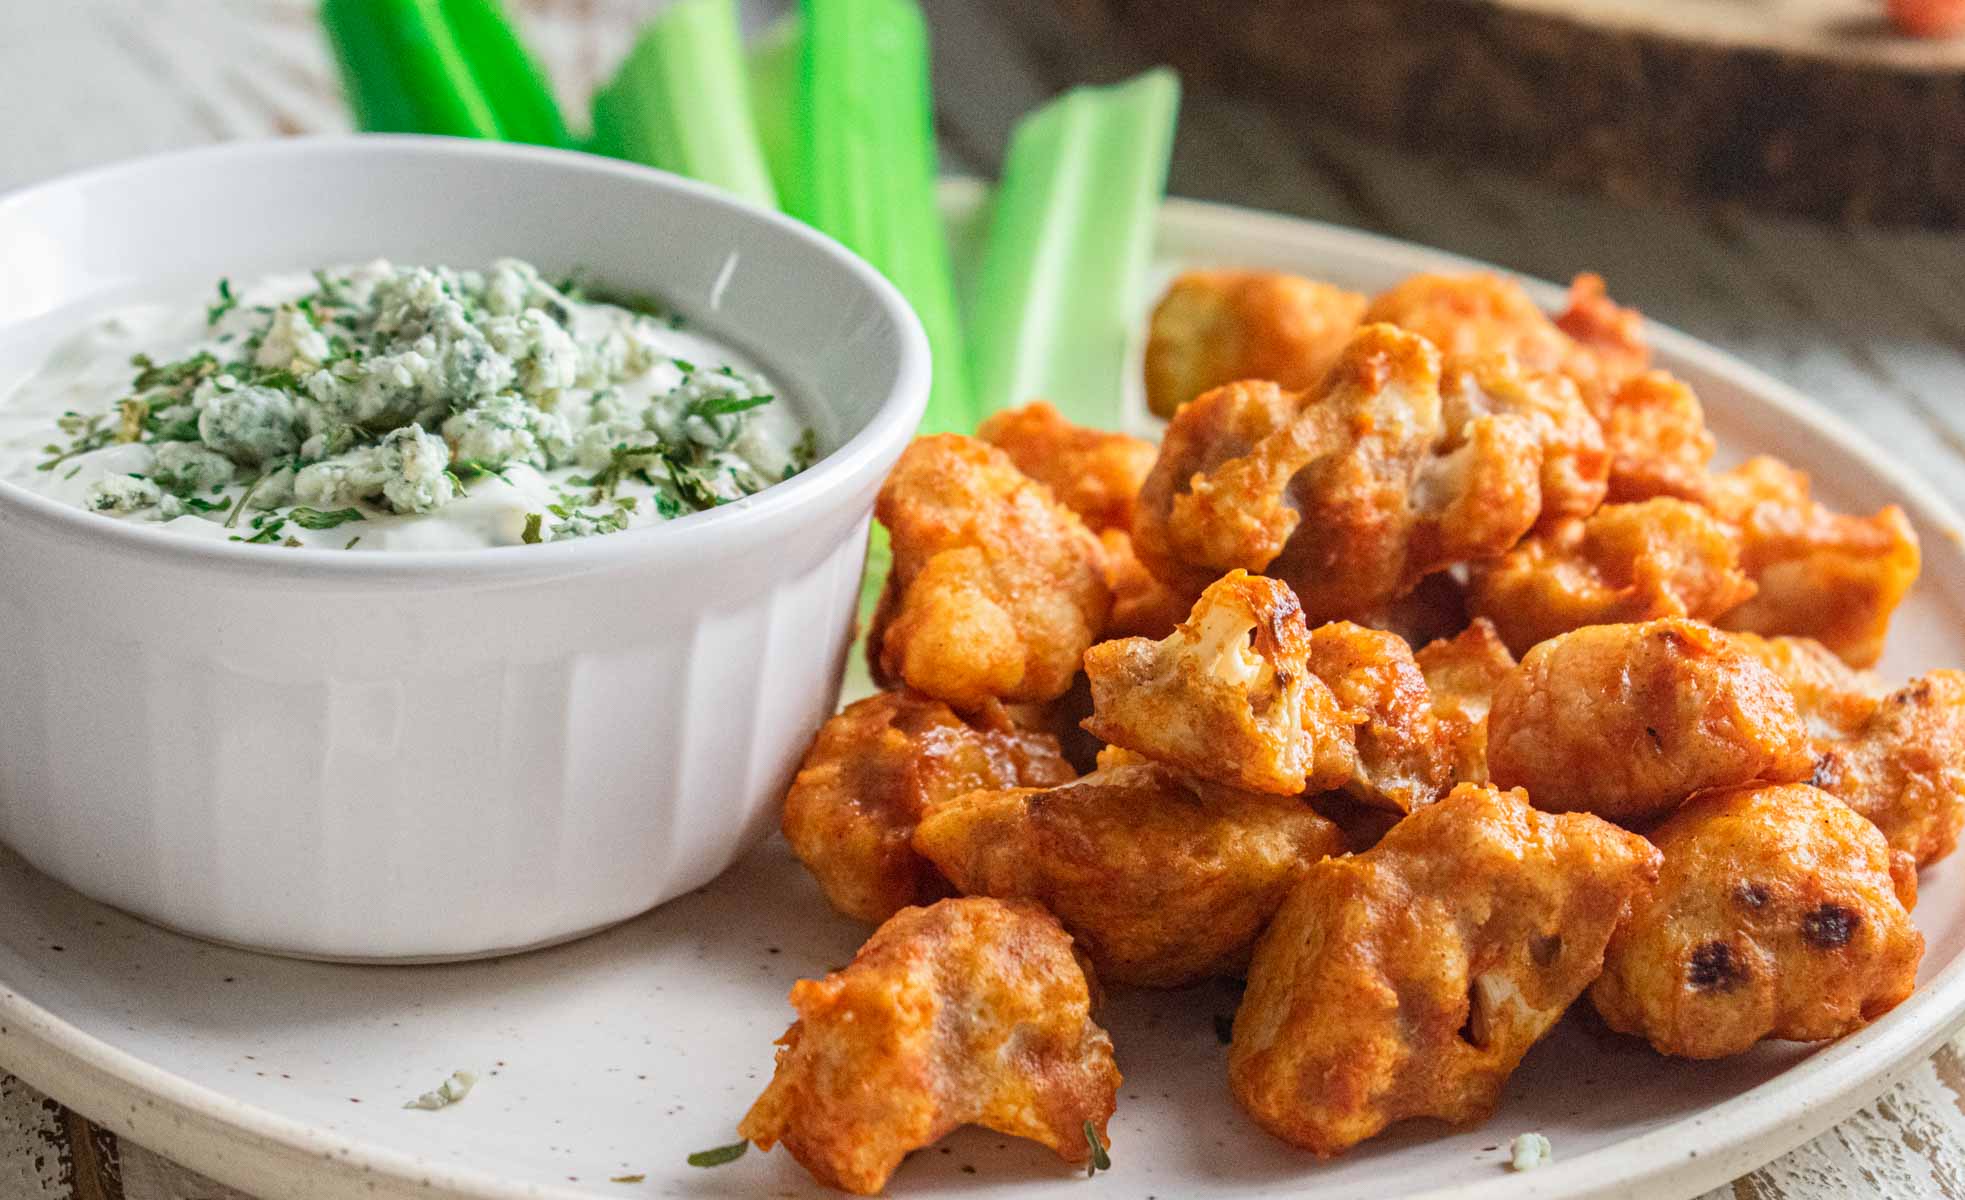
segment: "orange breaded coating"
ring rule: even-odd
[[[1607,499],[1612,502],[1635,502],[1663,496],[1703,502],[1709,492],[1708,465],[1715,451],[1715,442],[1705,425],[1702,406],[1691,388],[1665,371],[1650,371],[1628,379],[1616,390],[1601,426],[1611,457]]]
[[[1809,477],[1773,458],[1759,457],[1713,477],[1710,503],[1716,514],[1741,531],[1743,568],[1759,587],[1754,597],[1721,619],[1723,627],[1765,634],[1803,635],[1824,643],[1855,667],[1870,667],[1881,657],[1889,620],[1919,574],[1921,559],[1918,539],[1902,509],[1890,504],[1867,518],[1838,514],[1811,499]]]
[[[1057,916],[1106,983],[1176,988],[1243,968],[1256,937],[1309,864],[1346,849],[1340,830],[1305,804],[1205,784],[1154,762],[1116,763],[1059,788],[979,791],[934,804],[915,831],[914,846],[964,893],[1035,901]]]
[[[1168,418],[1182,405],[1213,388],[1242,379],[1271,380],[1292,391],[1314,386],[1327,372],[1358,325],[1368,298],[1321,282],[1275,272],[1244,270],[1208,270],[1187,272],[1173,282],[1152,313],[1145,355],[1145,380],[1149,409]]]
[[[1229,1053],[1230,1087],[1241,1106],[1268,1132],[1323,1156],[1334,1156],[1404,1118],[1427,1116],[1462,1124],[1491,1116],[1510,1073],[1598,973],[1614,927],[1656,873],[1658,855],[1643,839],[1586,814],[1548,815],[1532,809],[1523,793],[1463,784],[1444,800],[1403,819],[1366,854],[1325,860],[1307,870],[1257,945]]]
[[[1280,494],[1304,457],[1282,439],[1306,397],[1268,382],[1250,380],[1217,387],[1183,406],[1167,427],[1154,468],[1141,488],[1132,531],[1135,551],[1150,570],[1176,590],[1197,593],[1221,575],[1238,568],[1259,571],[1280,551],[1301,518]]]
[[[1207,588],[1176,632],[1160,642],[1131,637],[1099,644],[1084,655],[1095,708],[1084,728],[1106,741],[1226,786],[1286,796],[1335,787],[1350,776],[1355,762],[1350,722],[1327,687],[1309,668],[1310,636],[1293,593],[1277,581],[1234,570]]]
[[[1099,535],[1106,557],[1108,582],[1113,595],[1113,603],[1106,630],[1107,637],[1144,637],[1156,640],[1167,637],[1185,617],[1192,606],[1192,598],[1184,597],[1148,570],[1135,553],[1131,536],[1117,529],[1106,529]]]
[[[1112,601],[1100,542],[1074,513],[1057,502],[1046,487],[1024,475],[1004,452],[974,439],[950,434],[918,438],[907,448],[880,491],[874,514],[891,534],[893,569],[868,642],[878,648],[876,677],[885,685],[898,682],[963,708],[975,708],[990,700],[1049,701],[1069,688],[1084,652],[1103,631]]]
[[[1039,1142],[1074,1164],[1091,1155],[1085,1127],[1089,1121],[1103,1140],[1121,1079],[1106,1032],[1090,1019],[1092,988],[1057,920],[1034,904],[965,897],[899,911],[875,932],[848,966],[820,980],[800,980],[789,993],[798,1018],[779,1041],[774,1077],[738,1127],[741,1135],[768,1152],[779,1141],[821,1183],[857,1194],[877,1194],[906,1155],[969,1123]]]
[[[1745,632],[1731,632],[1727,639],[1732,645],[1760,661],[1787,686],[1810,733],[1818,741],[1849,736],[1868,724],[1886,690],[1871,672],[1853,668],[1820,643],[1804,637],[1767,637]]]
[[[1519,655],[1538,642],[1584,626],[1677,617],[1712,620],[1753,595],[1753,586],[1740,567],[1738,539],[1734,531],[1697,505],[1669,497],[1635,503],[1606,505],[1585,519],[1565,521],[1527,537],[1501,558],[1474,566],[1470,575],[1469,610],[1492,621],[1509,647]]]
[[[1817,742],[1822,753],[1811,782],[1839,798],[1878,827],[1893,848],[1911,856],[1922,867],[1951,854],[1965,820],[1965,673],[1944,669],[1927,674],[1875,703],[1870,717],[1847,737]]]
[[[1438,721],[1427,681],[1408,644],[1396,635],[1346,622],[1333,622],[1310,632],[1309,669],[1325,682],[1353,728],[1357,764],[1343,788],[1364,803],[1407,813],[1442,796],[1452,783],[1455,748],[1448,731]]]
[[[1417,651],[1414,657],[1425,678],[1439,725],[1453,751],[1453,778],[1455,782],[1487,783],[1487,724],[1493,696],[1500,683],[1514,672],[1517,664],[1491,623],[1481,618],[1453,638],[1436,640]]]
[[[1018,409],[995,412],[978,426],[975,437],[1004,451],[1022,472],[1046,485],[1058,501],[1077,514],[1092,531],[1129,530],[1139,489],[1156,460],[1158,449],[1152,442],[1123,434],[1082,427],[1069,422],[1052,405],[1040,399]]]
[[[1809,785],[1741,787],[1699,794],[1650,835],[1664,857],[1658,885],[1637,903],[1612,940],[1591,1000],[1612,1029],[1645,1037],[1662,1054],[1709,1059],[1744,1052],[1764,1038],[1810,1041],[1841,1037],[1883,1014],[1911,994],[1924,943],[1906,911],[1915,901],[1915,873],[1907,856],[1894,855],[1876,829],[1842,803]]]
[[[1640,337],[1635,313],[1618,308],[1602,295],[1600,279],[1581,275],[1572,288],[1571,307],[1562,319],[1582,337],[1574,337],[1543,312],[1518,281],[1482,271],[1460,275],[1421,274],[1410,277],[1373,300],[1362,320],[1394,324],[1427,338],[1450,357],[1476,357],[1506,352],[1532,372],[1570,377],[1593,412],[1601,416],[1607,409],[1609,397],[1624,376],[1647,365],[1649,354]]]
[[[1637,310],[1616,304],[1608,296],[1604,280],[1594,273],[1581,273],[1572,278],[1567,308],[1555,318],[1555,324],[1596,361],[1599,377],[1611,386],[1645,370],[1650,365],[1651,351],[1643,335],[1643,320]]]
[[[835,910],[857,919],[878,923],[909,904],[926,903],[950,893],[947,883],[911,849],[909,839],[922,812],[935,801],[980,788],[1057,785],[1076,777],[1052,736],[1018,728],[995,706],[967,722],[942,702],[913,693],[889,691],[858,701],[827,721],[816,736],[785,799],[781,828],[792,849],[818,880]]]
[[[1151,570],[1177,588],[1197,586],[1227,570],[1262,571],[1292,584],[1313,624],[1334,619],[1368,619],[1432,572],[1453,563],[1501,554],[1534,524],[1540,512],[1545,419],[1533,412],[1485,413],[1450,426],[1440,390],[1440,355],[1423,339],[1382,324],[1360,330],[1314,397],[1295,396],[1263,382],[1238,382],[1205,394],[1176,414],[1141,496],[1134,532],[1137,552]]]
[[[1815,756],[1789,690],[1768,669],[1707,624],[1672,618],[1648,623],[1586,627],[1536,645],[1496,690],[1488,720],[1488,768],[1497,786],[1526,788],[1538,807],[1550,811],[1587,811],[1623,824],[1639,824],[1666,816],[1695,791],[1756,781],[1791,782],[1809,778]]]
[[[1601,425],[1583,401],[1573,382],[1560,375],[1531,373],[1507,354],[1493,354],[1475,359],[1447,360],[1442,382],[1443,418],[1448,428],[1468,428],[1480,417],[1497,417],[1525,423],[1531,428],[1541,456],[1539,522],[1546,525],[1567,517],[1586,517],[1604,501],[1611,464]]]

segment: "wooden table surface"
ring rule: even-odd
[[[1331,130],[1290,130],[1247,101],[1191,95],[1184,109],[1170,185],[1173,193],[1301,214],[1427,243],[1554,279],[1588,268],[1605,274],[1617,297],[1765,368],[1850,418],[1965,508],[1965,236],[1856,231],[1719,212],[1640,211],[1375,149]],[[94,163],[214,140],[336,130],[348,125],[308,0],[16,0],[0,4],[0,191]],[[937,40],[938,123],[946,171],[994,175],[1014,117],[1070,82],[1113,78],[1144,64],[1117,29],[1096,40],[1077,35],[1102,7],[1087,0],[925,0]],[[1965,1196],[1965,1038],[1950,1043],[1884,1097],[1835,1129],[1704,1200],[1854,1200],[1859,1197]],[[237,1194],[171,1165],[168,1146],[123,1145],[79,1116],[0,1074],[0,1200],[236,1200]],[[661,0],[531,0],[525,18],[572,112],[625,49],[630,32]],[[747,15],[767,17],[775,5],[752,2]]]

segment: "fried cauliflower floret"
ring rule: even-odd
[[[1698,622],[1675,619],[1636,624],[1590,626],[1539,644],[1525,655],[1516,671],[1499,684],[1488,719],[1488,768],[1495,785],[1526,788],[1538,807],[1550,811],[1587,811],[1623,824],[1639,824],[1666,816],[1695,791],[1756,781],[1789,782],[1809,779],[1815,759],[1803,725],[1787,688],[1759,661],[1730,644],[1726,635]]]
[[[947,883],[911,849],[909,839],[922,812],[935,801],[980,788],[1056,785],[1075,777],[1052,737],[1015,728],[998,708],[967,722],[941,702],[911,692],[882,693],[849,706],[821,727],[787,795],[781,828],[792,848],[819,881],[833,907],[847,916],[878,923],[909,904],[925,903],[950,893]]]
[[[1105,983],[1175,988],[1245,968],[1250,946],[1308,865],[1346,848],[1339,829],[1304,804],[1201,783],[1155,763],[1110,766],[1059,788],[978,791],[935,804],[918,824],[913,844],[964,893],[1034,901],[1058,917]]]
[[[1425,678],[1440,728],[1452,750],[1454,782],[1487,783],[1487,725],[1493,696],[1502,681],[1513,673],[1517,664],[1491,623],[1479,618],[1458,635],[1429,643],[1413,656]]]
[[[1595,360],[1598,375],[1606,384],[1613,385],[1645,370],[1650,365],[1651,351],[1643,336],[1643,320],[1637,310],[1616,304],[1608,295],[1603,278],[1593,273],[1583,273],[1572,278],[1567,308],[1554,319],[1557,326],[1575,342],[1577,346]]]
[[[1317,628],[1310,635],[1309,669],[1329,687],[1346,719],[1352,724],[1357,764],[1343,788],[1364,803],[1407,813],[1440,797],[1452,783],[1454,748],[1448,732],[1439,724],[1426,679],[1407,644],[1397,635],[1337,621]]]
[[[1549,524],[1567,517],[1586,517],[1604,501],[1611,464],[1601,426],[1582,399],[1573,382],[1564,376],[1530,373],[1508,354],[1492,354],[1472,360],[1448,360],[1442,383],[1443,418],[1449,428],[1465,428],[1481,417],[1504,418],[1528,425],[1540,450],[1540,523]]]
[[[1149,409],[1161,417],[1171,417],[1181,405],[1213,388],[1241,379],[1268,379],[1291,391],[1311,387],[1328,371],[1357,327],[1368,301],[1366,297],[1324,283],[1276,272],[1232,270],[1192,271],[1175,279],[1152,313],[1145,356],[1145,377]]]
[[[1662,1054],[1708,1059],[1744,1052],[1764,1037],[1815,1042],[1848,1034],[1891,1009],[1911,993],[1924,943],[1906,911],[1915,899],[1915,874],[1907,856],[1894,855],[1876,829],[1841,802],[1808,785],[1753,786],[1701,793],[1650,835],[1664,857],[1659,881],[1611,939],[1603,974],[1592,989],[1593,1003],[1612,1029],[1645,1037]]]
[[[857,1194],[877,1194],[906,1155],[969,1123],[1039,1142],[1074,1164],[1088,1159],[1087,1122],[1103,1137],[1121,1079],[1106,1032],[1090,1019],[1092,988],[1058,922],[1036,905],[968,897],[899,911],[876,931],[847,967],[820,980],[800,980],[789,993],[798,1018],[779,1041],[774,1077],[738,1127],[741,1135],[767,1151],[780,1141],[819,1182]]]
[[[1365,854],[1325,860],[1307,870],[1258,944],[1229,1050],[1229,1084],[1240,1105],[1268,1132],[1323,1156],[1336,1155],[1401,1119],[1426,1116],[1464,1124],[1492,1114],[1505,1082],[1529,1047],[1545,1034],[1599,971],[1612,930],[1657,871],[1657,854],[1643,839],[1586,814],[1539,814],[1521,793],[1463,784],[1444,800],[1404,819]]]
[[[1740,568],[1738,539],[1732,530],[1697,505],[1669,497],[1635,503],[1606,505],[1584,519],[1566,521],[1526,538],[1500,559],[1474,566],[1470,576],[1469,604],[1471,611],[1492,621],[1510,648],[1521,654],[1536,643],[1583,626],[1676,617],[1711,620],[1751,597],[1754,588]]]
[[[1703,502],[1709,491],[1708,465],[1715,451],[1715,442],[1705,425],[1702,406],[1691,388],[1665,371],[1652,371],[1629,378],[1617,389],[1601,427],[1611,458],[1607,498],[1612,502],[1634,502],[1663,496]]]
[[[1909,854],[1919,866],[1928,865],[1952,853],[1965,820],[1965,673],[1942,669],[1925,675],[1875,703],[1868,719],[1845,738],[1820,741],[1821,757],[1811,780],[1875,824],[1893,848]]]
[[[1458,275],[1414,275],[1374,299],[1363,318],[1364,323],[1381,322],[1397,325],[1429,339],[1449,357],[1477,357],[1499,353],[1511,355],[1532,372],[1570,377],[1593,412],[1601,415],[1621,378],[1648,363],[1634,313],[1618,308],[1602,295],[1601,281],[1592,276],[1579,276],[1563,321],[1581,337],[1576,337],[1548,317],[1518,282],[1490,272]]]
[[[1731,632],[1728,642],[1758,660],[1787,686],[1811,736],[1819,742],[1849,736],[1867,724],[1876,711],[1885,689],[1872,673],[1851,667],[1821,643],[1803,637],[1763,637],[1752,633]]]
[[[1207,588],[1176,632],[1160,642],[1132,637],[1098,644],[1084,656],[1095,709],[1084,728],[1108,742],[1227,786],[1286,796],[1333,787],[1351,776],[1355,760],[1349,721],[1326,685],[1309,669],[1310,637],[1294,594],[1278,581],[1233,571]]]
[[[1061,504],[1075,512],[1092,531],[1130,530],[1135,503],[1142,484],[1157,458],[1157,446],[1142,438],[1078,426],[1068,421],[1049,403],[1036,400],[1019,409],[1000,411],[983,420],[975,437],[1004,451],[1020,471],[1046,485]]]
[[[1114,597],[1105,632],[1108,637],[1144,637],[1156,640],[1167,637],[1185,617],[1192,606],[1192,597],[1185,597],[1157,577],[1138,559],[1130,535],[1117,529],[1108,529],[1099,534],[1106,558],[1108,583]]]
[[[1203,395],[1176,414],[1141,496],[1134,531],[1137,551],[1154,573],[1180,589],[1236,568],[1264,572],[1292,584],[1314,624],[1334,619],[1368,619],[1428,574],[1455,562],[1499,555],[1534,524],[1540,512],[1545,421],[1532,413],[1481,413],[1467,405],[1442,403],[1439,354],[1423,338],[1376,324],[1358,332],[1315,396],[1295,396],[1267,383],[1243,381]],[[1453,413],[1468,418],[1449,426]]]
[[[1817,639],[1856,667],[1871,667],[1881,656],[1890,618],[1919,574],[1921,559],[1917,537],[1902,509],[1891,504],[1867,518],[1838,514],[1811,499],[1809,477],[1772,458],[1759,457],[1713,477],[1710,504],[1719,517],[1741,531],[1743,568],[1758,588],[1753,598],[1720,619],[1723,627],[1765,634],[1803,635]]]
[[[1065,692],[1078,670],[1082,654],[1103,631],[1112,601],[1101,546],[1082,521],[996,448],[959,434],[920,437],[906,449],[879,493],[874,515],[890,531],[893,568],[869,643],[878,648],[876,676],[885,684],[898,682],[963,708],[976,708],[989,700],[1044,701]]]

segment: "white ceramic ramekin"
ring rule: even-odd
[[[561,941],[630,916],[710,880],[765,834],[807,738],[834,704],[849,639],[872,497],[920,418],[930,377],[927,343],[907,304],[872,268],[808,228],[659,172],[572,153],[449,139],[342,138],[229,145],[93,171],[0,198],[0,388],[93,306],[170,284],[194,296],[217,279],[374,258],[471,266],[506,254],[668,300],[702,328],[745,349],[807,402],[829,452],[813,469],[747,500],[654,529],[564,543],[447,553],[307,551],[196,541],[101,519],[0,482],[0,837],[41,869],[101,901],[200,936],[288,954],[355,959],[453,958]]]

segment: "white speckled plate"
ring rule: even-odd
[[[805,1194],[816,1190],[783,1152],[704,1171],[684,1164],[688,1152],[725,1143],[768,1072],[790,982],[846,961],[863,931],[828,913],[815,888],[775,841],[702,892],[578,944],[499,961],[428,967],[351,967],[283,961],[201,944],[97,907],[0,854],[0,1064],[100,1122],[224,1182],[280,1200],[363,1196],[526,1197]],[[1780,1045],[1718,1063],[1673,1062],[1572,1019],[1530,1054],[1492,1123],[1466,1131],[1415,1121],[1333,1163],[1320,1163],[1258,1133],[1231,1105],[1214,1019],[1233,1010],[1222,988],[1117,996],[1106,1014],[1127,1079],[1112,1130],[1114,1170],[1088,1183],[1033,1146],[970,1130],[912,1158],[894,1178],[895,1195],[1194,1196],[1674,1197],[1722,1183],[1786,1151],[1864,1103],[1936,1046],[1965,1010],[1965,867],[1954,861],[1926,874],[1918,919],[1929,943],[1922,984],[1911,1000],[1862,1033],[1820,1050]],[[1677,333],[1653,330],[1662,361],[1695,384],[1725,450],[1767,449],[1812,472],[1825,498],[1856,508],[1903,502],[1925,536],[1925,577],[1898,619],[1885,671],[1893,677],[1965,661],[1965,562],[1954,517],[1931,491],[1789,389]],[[1457,260],[1420,248],[1299,221],[1175,201],[1160,224],[1160,266],[1232,262],[1290,268],[1368,289]],[[1506,1142],[1521,1130],[1542,1130],[1555,1143],[1556,1163],[1523,1176],[1504,1168]],[[465,1102],[439,1113],[401,1108],[460,1067],[483,1076]],[[977,210],[976,190],[954,184],[946,197],[962,229]]]

